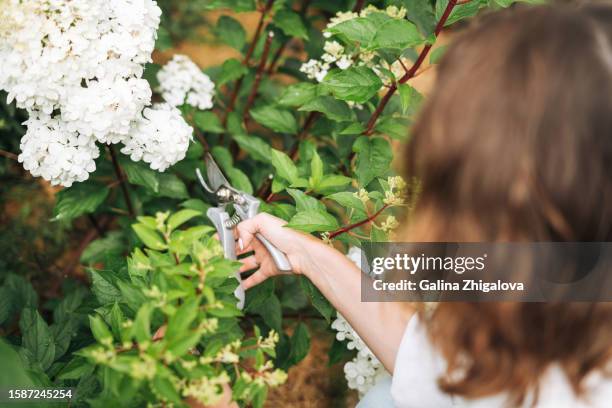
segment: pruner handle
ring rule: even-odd
[[[278,269],[282,272],[291,272],[292,269],[289,261],[286,255],[276,247],[260,233],[257,233],[256,236],[258,240],[262,243],[269,252],[273,259]]]

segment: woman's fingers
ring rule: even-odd
[[[259,265],[259,263],[255,255],[252,255],[245,258],[239,260],[241,261],[242,265],[239,270],[240,274],[241,273],[257,268]]]
[[[251,289],[250,288],[259,284],[266,280],[269,276],[262,270],[260,269],[248,278],[244,280],[243,279],[242,285],[245,290]]]

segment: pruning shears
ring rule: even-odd
[[[236,260],[236,244],[232,228],[242,221],[253,217],[259,213],[260,201],[255,197],[233,187],[228,181],[210,153],[206,153],[205,161],[207,180],[205,180],[199,169],[195,169],[199,181],[206,192],[213,196],[213,201],[216,201],[216,205],[208,209],[207,214],[217,231],[226,259]],[[279,270],[285,272],[291,271],[291,266],[285,254],[272,244],[261,234],[257,232],[256,236],[269,252]],[[238,308],[243,309],[245,300],[245,292],[241,283],[234,293],[238,300]],[[231,217],[227,210],[228,205],[232,205],[234,212]],[[239,272],[235,277],[241,282]]]

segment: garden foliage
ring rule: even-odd
[[[45,282],[27,264],[19,265],[19,255],[1,262],[7,270],[0,277],[0,324],[7,341],[0,346],[21,359],[27,380],[38,386],[73,386],[77,392],[76,406],[139,406],[167,401],[179,406],[190,398],[212,404],[227,383],[239,403],[262,406],[269,388],[285,381],[285,370],[303,360],[310,346],[309,325],[282,317],[290,313],[308,319],[315,313],[330,322],[335,311],[307,279],[290,275],[270,280],[248,291],[245,311],[236,309],[234,296],[236,263],[224,259],[205,214],[210,205],[197,182],[194,170],[203,168],[203,154],[210,151],[234,186],[263,200],[261,209],[288,221],[288,226],[317,236],[345,251],[365,240],[386,241],[395,230],[401,209],[410,208],[419,182],[398,178],[391,167],[396,149],[410,136],[408,130],[424,97],[408,81],[443,57],[444,47],[434,46],[441,29],[453,26],[487,8],[508,7],[511,0],[474,0],[458,3],[453,0],[321,1],[259,0],[157,1],[162,11],[156,49],[164,52],[187,40],[220,42],[235,49],[239,56],[195,74],[187,58],[174,59],[174,72],[191,72],[186,78],[199,78],[199,87],[215,97],[211,100],[173,94],[177,85],[167,85],[177,75],[164,75],[160,64],[147,63],[143,75],[154,92],[153,101],[164,97],[181,111],[182,118],[174,128],[165,122],[140,132],[150,138],[151,131],[159,131],[155,154],[174,154],[157,166],[152,160],[134,161],[133,151],[146,142],[121,149],[131,157],[97,142],[100,154],[86,179],[56,193],[50,229],[83,231],[77,260],[85,266],[88,284],[81,283],[68,269],[56,296],[38,295],[28,279]],[[8,194],[7,181],[30,179],[15,163],[24,129],[24,113],[3,100],[0,121],[2,195]],[[185,153],[164,152],[164,135],[189,124],[194,136]],[[258,13],[256,33],[250,36],[236,17],[245,12]],[[345,353],[337,343],[332,349],[331,362],[339,361]],[[0,242],[12,254],[9,232],[3,232]],[[223,14],[215,21],[207,20],[211,9]]]

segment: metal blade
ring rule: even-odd
[[[231,185],[225,177],[221,170],[214,159],[211,154],[207,152],[205,156],[206,169],[208,181],[209,186],[216,192],[221,186],[231,187]]]

